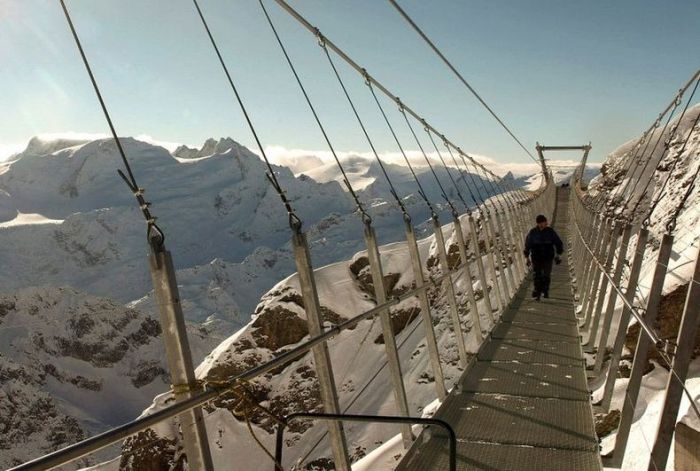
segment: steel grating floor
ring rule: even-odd
[[[580,366],[582,361],[578,344],[574,343],[555,341],[525,340],[511,340],[503,339],[497,342],[491,341],[478,355],[478,359],[482,361],[492,361],[496,362],[513,361],[524,363],[531,363],[565,365]]]
[[[553,268],[550,298],[538,302],[530,298],[531,279],[523,283],[487,342],[435,416],[450,423],[457,436],[457,469],[512,470],[536,469],[540,471],[565,469],[598,470],[602,468],[594,427],[593,418],[573,300],[567,262]],[[443,431],[426,429],[399,464],[396,470],[448,470],[448,441]],[[558,195],[557,219],[564,222],[567,217],[568,192],[560,189]],[[560,223],[556,228],[564,241],[566,227]]]

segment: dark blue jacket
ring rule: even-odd
[[[557,233],[550,227],[545,227],[542,231],[537,227],[533,227],[529,232],[526,238],[524,254],[526,257],[530,256],[535,261],[545,261],[554,259],[556,247],[556,254],[562,255],[563,251],[563,244]]]

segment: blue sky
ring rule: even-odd
[[[618,145],[641,134],[698,66],[700,4],[693,0],[664,2],[640,0],[593,1],[541,0],[420,1],[400,0],[401,4],[530,149],[538,142],[554,145],[593,142],[592,160],[601,160]],[[207,137],[230,136],[252,148],[253,141],[202,28],[191,0],[67,0],[120,135],[149,135],[158,140],[198,145]],[[291,4],[389,88],[466,150],[505,162],[526,162],[527,156],[489,116],[385,0],[291,0]],[[32,135],[57,132],[106,133],[107,128],[71,38],[57,0],[0,0],[0,157],[25,144]],[[295,149],[326,150],[325,144],[293,80],[256,0],[199,0],[265,145]],[[368,151],[368,147],[314,38],[270,0],[265,0],[336,148],[343,151]],[[341,64],[340,69],[380,151],[393,153],[396,149],[360,77]],[[393,106],[386,104],[407,148],[416,149]]]

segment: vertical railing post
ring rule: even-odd
[[[292,238],[296,266],[303,298],[310,336],[317,336],[321,334],[323,322],[321,309],[315,282],[307,240],[304,233],[300,231],[295,231]],[[337,391],[327,343],[323,343],[312,348],[313,357],[325,413],[336,414],[340,413]],[[342,424],[340,421],[329,422],[328,428],[336,469],[350,471],[350,463],[347,446]]]
[[[582,330],[590,333],[590,328],[596,297],[598,294],[598,288],[600,283],[601,273],[601,269],[597,264],[592,261],[588,283],[585,289],[587,295],[583,297],[587,302],[585,306],[585,321]],[[607,252],[611,238],[612,233],[611,229],[612,221],[608,218],[605,224],[601,227],[604,232],[601,237],[599,246],[597,251],[593,255],[599,262]]]
[[[614,287],[619,286],[624,266],[627,261],[626,255],[631,235],[631,225],[625,224],[622,230],[622,237],[613,275],[613,280],[611,288],[606,307],[596,357],[594,368],[594,374],[597,375],[601,372],[606,351],[608,338],[617,299],[617,292]]]
[[[593,314],[593,320],[591,328],[588,332],[589,336],[585,344],[590,349],[595,349],[603,307],[607,293],[609,284],[609,279],[604,273],[609,273],[612,266],[616,251],[618,241],[621,235],[621,226],[613,222],[612,233],[607,251],[604,255],[606,255],[602,270],[605,270],[600,272],[600,283],[595,298],[591,298],[591,302],[595,299],[595,306]],[[590,305],[593,306],[593,301]]]
[[[516,277],[513,271],[514,269],[514,263],[509,263],[509,247],[513,244],[510,244],[508,234],[504,227],[504,223],[503,219],[505,216],[505,211],[496,211],[496,222],[500,235],[498,239],[500,243],[504,266],[503,270],[507,278],[510,289],[508,293],[508,301],[510,301],[514,295],[517,289]]]
[[[626,391],[613,453],[610,461],[612,466],[619,467],[623,460],[635,412],[643,375],[647,365],[649,349],[652,345],[651,339],[640,329],[629,379]],[[647,298],[646,310],[642,318],[647,325],[652,325],[658,315],[662,293],[668,265],[673,246],[673,236],[665,234],[662,239],[652,280],[650,291]]]
[[[200,391],[196,380],[176,278],[171,255],[169,251],[162,249],[157,251],[153,250],[149,258],[149,264],[156,300],[159,310],[165,348],[175,398],[178,402],[192,397]],[[179,415],[188,468],[197,471],[211,471],[213,467],[206,429],[201,408],[197,407]]]
[[[462,331],[458,308],[454,291],[451,275],[444,279],[442,284],[447,296],[450,315],[458,349],[460,367],[465,368],[468,360],[463,330]],[[444,274],[450,271],[446,252],[444,235],[437,216],[432,217],[435,237],[439,258],[440,265]]]
[[[469,214],[468,219],[469,228],[472,250],[474,254],[483,295],[484,302],[490,319],[492,323],[495,323],[495,318],[493,312],[487,280],[486,272],[484,267],[483,260],[476,229],[476,223],[471,213]]]
[[[515,208],[511,205],[509,210],[505,215],[505,219],[504,224],[509,232],[509,236],[512,243],[512,251],[511,255],[513,260],[514,267],[516,271],[516,292],[518,286],[521,284],[525,276],[525,267],[522,255],[523,249],[522,245],[523,241],[520,235],[520,220],[515,212],[517,208]]]
[[[435,385],[437,396],[440,400],[444,400],[447,395],[437,344],[430,307],[426,291],[422,290],[418,295],[422,320],[424,326],[427,346],[432,370],[435,380]],[[416,288],[422,287],[425,283],[423,270],[414,229],[409,220],[404,220],[407,243],[412,265]]]
[[[491,229],[491,214],[482,212],[482,227],[484,232],[488,266],[491,273],[492,281],[493,286],[496,292],[499,310],[502,313],[505,308],[506,302],[506,298],[502,291],[502,276],[500,282],[496,269],[496,258],[494,253],[497,249],[495,239],[492,234]]]
[[[585,263],[585,259],[582,259],[582,276],[580,285],[581,295],[581,315],[584,321],[584,328],[588,328],[589,319],[586,315],[591,292],[592,278],[595,271],[595,263]],[[604,223],[603,219],[595,217],[591,229],[593,232],[592,243],[588,244],[592,249],[594,256],[598,254],[605,235],[610,233],[606,229],[606,222]],[[584,228],[580,234],[582,241],[582,246],[584,242],[591,242],[591,239],[586,237]]]
[[[614,345],[604,389],[604,393],[601,405],[604,410],[609,410],[614,390],[614,386],[619,368],[619,363],[626,338],[628,325],[630,320],[631,311],[625,304],[620,317],[618,329]],[[645,227],[639,230],[637,238],[633,261],[631,267],[627,285],[625,292],[625,300],[631,305],[633,305],[642,264],[644,258],[646,243],[648,239],[648,231]]]
[[[391,321],[389,309],[388,308],[379,313],[388,365],[392,383],[395,401],[400,415],[404,417],[411,416],[408,404],[398,351]],[[365,221],[364,234],[365,241],[368,251],[368,256],[373,285],[377,304],[384,304],[387,300],[387,294],[379,250],[374,229],[369,223]],[[414,439],[410,424],[401,426],[404,448],[410,447]]]
[[[695,346],[695,341],[700,321],[700,274],[700,248],[696,255],[694,272],[689,284],[682,317],[678,333],[677,342],[672,361],[671,370],[667,380],[665,399],[657,432],[656,440],[652,450],[649,469],[665,469],[682,397],[684,384],[687,378],[690,360]]]
[[[465,241],[459,217],[455,217],[453,223],[455,235],[457,242],[461,261],[464,272],[464,281],[473,321],[472,329],[474,337],[475,345],[480,345],[484,337],[483,333],[481,329],[481,324],[473,286],[472,277],[469,260],[467,254]]]

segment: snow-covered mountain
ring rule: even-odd
[[[146,386],[121,388],[131,375],[119,362],[93,367],[73,358],[53,364],[49,358],[56,346],[34,352],[29,347],[35,337],[46,329],[45,337],[52,339],[64,331],[76,348],[91,351],[92,343],[116,341],[125,334],[108,322],[101,326],[101,319],[120,309],[134,318],[158,319],[146,262],[145,225],[130,193],[114,170],[122,165],[113,142],[108,139],[86,141],[75,139],[42,140],[34,137],[24,151],[0,167],[0,263],[13,269],[0,272],[0,285],[6,299],[33,300],[51,299],[55,304],[41,327],[15,331],[15,323],[44,306],[23,308],[4,318],[0,332],[7,332],[7,351],[2,351],[6,371],[25,371],[29,386],[17,393],[15,372],[3,377],[2,392],[18,398],[45,397],[57,417],[73,424],[62,442],[44,436],[42,428],[27,429],[22,438],[7,430],[0,437],[12,460],[22,460],[134,417],[156,393],[168,388],[159,376]],[[226,336],[247,323],[262,294],[295,269],[290,253],[287,217],[264,175],[266,168],[258,157],[230,139],[208,140],[201,149],[178,148],[173,155],[163,148],[128,138],[121,141],[164,233],[168,247],[174,254],[184,310],[191,333],[195,361],[199,361]],[[278,177],[305,225],[316,266],[350,257],[363,247],[361,223],[342,187],[334,181],[320,183],[304,175],[295,177],[289,169],[276,167]],[[402,215],[379,195],[362,193],[383,244],[403,238]],[[69,329],[84,307],[100,326],[98,339],[83,338]],[[407,183],[405,204],[424,234],[429,213]],[[155,331],[147,353],[141,346],[123,359],[135,372],[140,368],[131,357],[162,360],[160,342]],[[92,394],[91,402],[112,405],[95,409],[62,398],[81,397]],[[67,391],[51,389],[58,380],[44,371],[56,367]],[[28,411],[24,417],[28,423],[42,422]],[[114,404],[132,404],[113,414]],[[10,354],[24,347],[29,355]],[[391,169],[398,178],[401,169]],[[428,181],[426,190],[435,191]]]
[[[162,147],[128,138],[121,141],[149,201],[174,255],[184,311],[190,328],[195,360],[200,361],[223,337],[246,325],[246,329],[220,345],[198,371],[200,376],[211,380],[290,347],[305,335],[294,276],[274,285],[294,271],[285,212],[264,175],[266,168],[258,157],[231,139],[207,140],[200,150],[182,146],[172,154]],[[146,261],[145,224],[132,196],[114,170],[122,166],[113,142],[108,139],[89,141],[32,139],[26,150],[0,166],[0,262],[13,270],[0,272],[0,286],[8,299],[32,298],[33,289],[58,303],[45,327],[57,324],[53,337],[68,329],[85,304],[107,316],[115,308],[139,319],[157,319]],[[321,270],[323,301],[332,324],[374,303],[361,274],[362,255],[352,255],[363,249],[362,225],[346,193],[333,176],[335,167],[311,168],[296,177],[288,168],[276,167],[277,176],[304,223],[316,267],[331,264]],[[8,450],[26,447],[27,453],[12,456],[22,460],[136,416],[156,393],[168,389],[161,376],[142,387],[114,388],[115,396],[104,404],[127,402],[133,406],[113,415],[110,408],[82,409],[51,388],[58,380],[45,372],[50,355],[42,350],[25,357],[15,354],[6,369],[30,371],[31,380],[21,394],[50,398],[57,417],[72,426],[60,443],[37,428],[25,434],[24,441],[0,435]],[[378,324],[365,322],[349,333],[337,351],[338,373],[346,376],[344,400],[359,410],[390,409],[391,392],[386,385],[363,392],[363,398],[352,398],[372,376],[384,374]],[[392,203],[376,162],[345,159],[352,180],[367,182],[359,194],[372,216],[383,251],[396,290],[412,283],[405,262],[405,247],[394,242],[403,239],[402,215]],[[123,357],[129,368],[118,362],[94,368],[73,358],[57,365],[69,386],[65,397],[72,397],[77,384],[103,384],[102,389],[76,392],[75,397],[104,395],[113,385],[127,382],[136,357],[163,359],[157,332],[147,350],[142,345]],[[412,407],[417,413],[430,402],[433,382],[424,358],[420,323],[414,321],[419,308],[409,301],[394,309],[397,326],[405,323],[402,356],[414,387]],[[300,399],[312,408],[319,401],[309,358],[304,358],[283,371],[280,378],[265,378],[258,392],[273,406],[289,412]],[[421,235],[429,235],[428,212],[406,167],[391,164],[386,166]],[[225,408],[213,411],[218,428],[229,434],[242,435],[243,427]],[[357,458],[385,435],[378,429],[357,430]],[[432,175],[423,167],[418,174],[429,198],[440,202],[440,193]],[[454,337],[445,323],[437,326],[443,350],[456,359]],[[420,242],[428,270],[435,270],[432,243],[432,236]],[[111,324],[99,324],[104,337],[113,340],[127,335]],[[443,168],[437,174],[454,200],[456,195]],[[305,442],[319,437],[316,429],[293,439]],[[18,379],[9,376],[1,385],[6,395]],[[457,378],[456,361],[444,366],[448,377]],[[352,371],[356,363],[377,366],[378,370]],[[357,341],[372,347],[360,355],[354,353]],[[85,340],[72,331],[63,335],[80,344]],[[269,288],[252,321],[248,318]],[[270,430],[258,416],[254,426]],[[0,329],[15,332],[6,319]],[[436,304],[436,318],[446,307]],[[299,457],[299,447],[287,455]],[[30,337],[36,332],[28,328],[24,335]]]
[[[146,248],[143,219],[129,191],[114,171],[122,165],[113,142],[108,139],[93,141],[60,140],[45,142],[35,137],[13,162],[4,164],[0,177],[0,262],[14,270],[0,273],[0,285],[6,291],[42,284],[73,286],[90,293],[126,302],[143,299],[151,282],[145,264]],[[186,290],[184,296],[198,312],[191,317],[199,321],[212,315],[236,328],[244,324],[262,294],[291,271],[287,215],[264,175],[266,168],[258,157],[231,139],[208,140],[200,150],[179,147],[174,157],[163,148],[127,138],[122,143],[163,231]],[[296,178],[286,167],[276,167],[277,176],[308,231],[316,265],[321,265],[349,257],[363,246],[361,224],[346,193],[335,180],[319,183],[303,174]],[[384,243],[397,240],[402,236],[401,216],[386,200],[387,192],[376,182],[360,195],[374,218]],[[408,209],[419,223],[430,215],[401,167],[391,166],[391,172],[405,196]],[[192,295],[197,299],[220,296],[222,287],[229,297],[223,309],[209,309],[217,303],[206,302],[200,305],[188,296],[192,286],[209,286],[209,291]],[[229,284],[224,288],[208,268],[213,260],[225,267]],[[439,201],[436,183],[424,182],[427,194]]]
[[[272,358],[302,342],[309,335],[298,278],[296,274],[280,282],[262,298],[249,324],[218,346],[197,369],[197,376],[204,381],[215,384],[235,374]],[[342,409],[350,413],[395,415],[393,395],[388,375],[379,320],[368,320],[328,341]],[[391,308],[392,324],[397,340],[412,415],[419,415],[435,402],[435,386],[427,355],[423,324],[420,320],[420,308],[416,299],[410,298]],[[331,264],[316,270],[316,282],[326,326],[334,325],[376,305],[374,293],[368,279],[366,254],[360,251],[352,259]],[[271,373],[253,380],[246,386],[253,398],[280,417],[299,410],[318,411],[322,409],[312,356],[308,354]],[[250,469],[267,459],[263,451],[255,445],[238,408],[236,394],[230,393],[215,401],[206,411],[207,431],[215,444],[212,448],[216,469],[230,465],[231,457],[236,456],[235,469]],[[302,459],[304,469],[323,469],[330,456],[324,427],[300,424],[292,427],[285,436],[284,466]],[[428,294],[445,376],[448,382],[455,382],[460,374],[456,341],[447,313],[448,307],[442,289],[431,289]],[[405,241],[382,246],[381,253],[387,285],[393,294],[405,292],[414,282]],[[346,428],[351,456],[357,460],[396,433],[396,426],[348,426]],[[269,448],[273,446],[275,422],[258,410],[251,409],[249,419],[258,438]],[[434,235],[418,241],[426,275],[440,276]],[[143,467],[155,462],[172,461],[177,446],[163,448],[160,443],[147,453],[140,453],[153,461],[139,461]],[[472,283],[479,299],[483,299],[483,288],[478,281],[456,276],[455,290],[462,307],[466,300],[465,283]],[[177,432],[172,423],[164,423],[150,432],[148,436],[177,441]],[[470,319],[461,326],[468,335],[468,349],[473,352],[477,347]],[[457,249],[451,228],[446,226],[444,232],[451,253]],[[128,456],[133,448],[142,445],[142,440],[126,441],[122,451]],[[157,397],[151,410],[159,409],[170,399],[169,394]],[[480,303],[482,328],[490,328],[491,321]],[[469,229],[465,218],[462,223],[465,232]]]
[[[123,306],[111,300],[87,295],[71,288],[55,287],[39,287],[20,290],[11,295],[0,295],[0,467],[7,468],[135,418],[152,396],[170,389],[159,318]],[[202,328],[188,328],[193,354],[200,359],[222,339],[215,333]]]
[[[307,335],[305,316],[297,277],[293,275],[279,283],[263,297],[251,322],[216,348],[197,370],[200,379],[214,383],[269,359],[301,342]],[[330,349],[342,410],[352,413],[395,414],[378,322],[364,321],[352,330],[346,331],[328,342]],[[327,327],[374,306],[374,295],[367,283],[366,258],[362,251],[347,261],[334,263],[316,270],[318,291]],[[405,301],[392,310],[411,413],[417,415],[435,406],[433,380],[427,361],[422,326],[417,317],[419,306],[413,301]],[[308,355],[252,382],[247,386],[253,398],[275,414],[283,415],[300,410],[312,411],[321,409],[318,388],[311,359]],[[254,443],[239,410],[234,407],[236,396],[231,394],[207,409],[207,428],[213,444],[212,451],[217,465],[225,466],[233,455],[237,457],[236,466],[245,470],[267,460],[264,452]],[[700,203],[696,187],[687,206],[679,215],[676,250],[664,292],[668,294],[686,282],[698,251]],[[650,247],[656,247],[666,221],[700,162],[697,157],[700,146],[700,130],[696,129],[671,178],[667,192],[662,197],[658,212],[652,215]],[[303,460],[302,469],[314,469],[328,463],[330,453],[323,426],[304,424],[289,432],[285,444],[285,465]],[[398,242],[380,247],[388,287],[395,293],[405,290],[413,281],[404,243]],[[448,381],[458,377],[457,355],[454,335],[446,321],[446,309],[437,293],[431,292],[430,296],[439,346],[446,360],[444,366]],[[356,461],[398,432],[396,428],[348,424],[346,428],[351,455]],[[264,414],[252,408],[250,417],[252,430],[263,444],[272,450],[274,423]],[[619,162],[619,150],[610,155],[603,174],[591,183],[591,193],[620,191],[622,178],[612,183],[605,180]],[[652,420],[660,398],[658,391],[659,369],[645,379],[645,399],[640,403],[651,411]],[[435,261],[434,237],[429,236],[419,242],[426,274],[439,275]],[[655,254],[651,252],[647,258],[640,283],[641,293],[648,292]],[[177,442],[176,429],[168,422],[153,432],[153,436]],[[681,132],[690,132],[688,124],[700,110],[697,106],[680,125]],[[629,449],[642,456],[643,438],[636,437]],[[168,453],[173,453],[174,445],[169,450],[153,449],[154,459],[167,459]],[[456,277],[456,291],[461,301],[464,295],[464,277]],[[159,396],[150,410],[161,408],[168,396]],[[679,156],[679,141],[671,144],[671,155]],[[449,246],[453,243],[451,229],[444,227]],[[127,454],[139,441],[125,444],[123,451]],[[619,408],[621,397],[618,391],[612,406]],[[481,297],[484,288],[470,280]],[[489,320],[482,317],[482,327],[489,328]],[[476,347],[473,338],[469,336],[469,349]],[[669,166],[662,161],[659,171],[664,172]],[[471,332],[471,324],[463,325],[466,332]],[[568,169],[561,177],[566,178],[572,175]],[[605,438],[604,447],[610,445],[610,438]],[[697,364],[692,371],[700,371]]]

